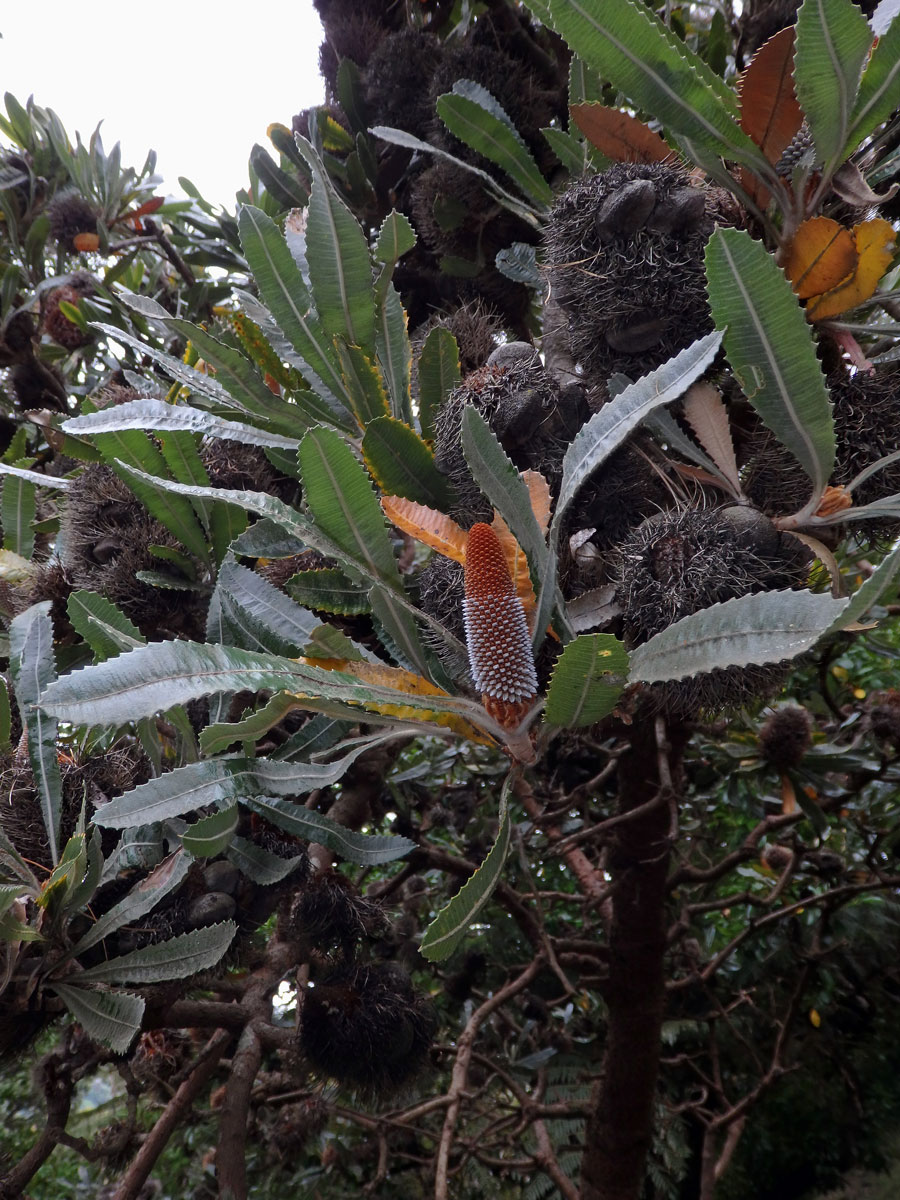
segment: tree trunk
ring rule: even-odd
[[[611,906],[609,981],[604,992],[609,1011],[606,1045],[600,1077],[594,1089],[582,1165],[582,1193],[585,1200],[639,1200],[651,1143],[665,993],[664,958],[666,942],[665,903],[671,817],[665,779],[661,782],[653,716],[639,714],[631,728],[631,748],[619,763],[619,812],[629,812],[660,795],[661,802],[642,816],[620,824],[606,864],[614,883]],[[669,730],[669,739],[675,743],[668,751],[670,772],[677,778],[677,766],[686,738],[684,729]]]

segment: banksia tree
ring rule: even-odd
[[[61,1039],[36,1072],[48,1115],[35,1149],[0,1167],[0,1198],[21,1194],[55,1143],[85,1149],[65,1131],[76,1078],[106,1057],[129,1055],[120,1118],[93,1155],[134,1195],[190,1108],[208,1112],[219,1195],[247,1200],[263,1147],[274,1147],[277,1190],[473,1197],[507,1192],[592,1200],[758,1200],[770,1160],[776,1189],[789,1173],[784,1111],[847,1146],[847,1162],[877,1153],[900,1075],[889,1019],[897,987],[898,706],[896,702],[897,459],[894,225],[900,20],[869,22],[849,0],[807,0],[728,30],[729,11],[666,6],[663,20],[638,0],[409,6],[322,0],[327,105],[270,128],[271,151],[255,146],[237,220],[198,204],[186,224],[99,145],[66,158],[52,115],[7,101],[0,348],[9,446],[2,458],[0,608],[8,623],[8,685],[0,689],[0,743],[11,810],[0,822],[1,1051],[57,1022]],[[152,1055],[178,1073],[175,1094],[138,1151],[130,1143],[162,1093]],[[849,1068],[826,1081],[819,1067],[824,1039]]]

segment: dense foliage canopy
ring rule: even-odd
[[[319,0],[328,104],[270,128],[271,150],[256,145],[236,216],[214,209],[183,179],[186,201],[164,200],[153,155],[135,172],[95,136],[73,146],[57,114],[7,95],[0,153],[0,645],[7,667],[0,689],[0,1052],[7,1064],[0,1197],[87,1196],[346,1196],[732,1200],[800,1196],[886,1154],[897,1120],[899,688],[900,382],[894,224],[900,165],[900,21],[843,0],[650,7],[637,0],[393,4]]]

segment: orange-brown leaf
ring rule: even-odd
[[[99,236],[95,233],[84,232],[76,234],[73,238],[72,242],[74,249],[79,252],[90,252],[98,250],[99,246]]]
[[[525,470],[521,475],[528,489],[533,513],[541,531],[546,536],[549,526],[551,503],[551,497],[549,485],[546,479],[540,472],[532,470]]]
[[[506,523],[496,512],[492,527],[503,549],[510,575],[514,583],[517,595],[523,606],[529,631],[533,633],[533,622],[536,609],[536,598],[531,581],[526,557]]]
[[[803,113],[796,98],[793,75],[794,41],[794,27],[789,27],[781,30],[761,46],[742,75],[738,85],[742,128],[762,150],[769,162],[776,163],[799,129],[803,119]]]
[[[801,126],[804,115],[796,98],[793,75],[794,29],[789,27],[780,31],[761,46],[739,81],[739,92],[742,128],[760,147],[769,162],[776,163]],[[741,182],[753,200],[763,207],[768,203],[769,191],[748,169],[741,169]]]
[[[640,163],[658,162],[672,157],[673,152],[661,136],[635,117],[597,102],[570,106],[570,110],[573,120],[591,144],[613,161]]]
[[[890,223],[882,218],[875,218],[855,226],[852,232],[858,258],[856,270],[851,278],[832,290],[813,298],[807,306],[807,316],[814,321],[823,320],[841,313],[863,302],[873,295],[881,278],[892,260],[896,234]]]
[[[853,237],[849,230],[830,218],[819,216],[803,222],[798,228],[791,243],[785,266],[785,271],[793,286],[794,291],[800,299],[807,299],[835,289],[852,277],[857,267],[857,248]]]
[[[467,539],[466,531],[450,518],[434,509],[397,496],[383,496],[380,501],[387,519],[398,528],[447,557],[464,565]]]

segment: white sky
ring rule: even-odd
[[[23,105],[32,93],[38,105],[56,110],[73,141],[77,129],[85,142],[100,120],[105,150],[121,141],[123,164],[140,168],[149,149],[158,151],[157,173],[164,179],[163,193],[179,195],[178,176],[189,177],[208,201],[233,209],[235,192],[248,184],[247,161],[254,141],[263,145],[278,159],[265,131],[273,121],[289,125],[293,113],[323,101],[324,87],[317,66],[321,27],[311,0],[254,0],[250,3],[156,0],[152,3],[97,3],[93,0],[5,0],[0,6],[0,97],[9,90]]]

